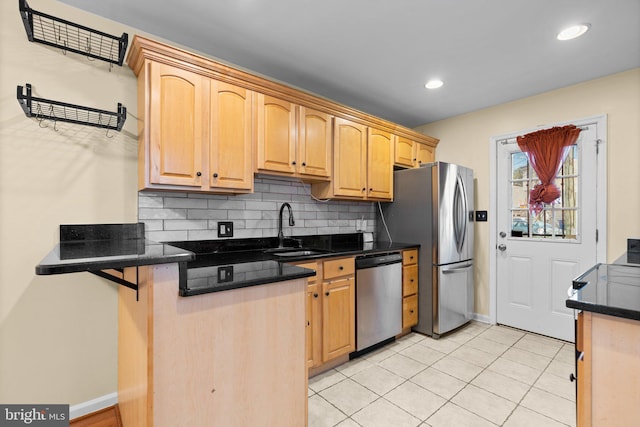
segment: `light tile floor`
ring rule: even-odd
[[[567,379],[574,370],[574,344],[502,326],[493,326],[478,322],[473,322],[438,341],[414,332],[374,352],[346,363],[309,380],[309,427],[350,426],[373,427],[408,427],[523,426],[542,427],[575,426],[575,385]]]

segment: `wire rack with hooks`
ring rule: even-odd
[[[28,82],[25,87],[17,85],[17,99],[27,117],[34,117],[40,121],[49,120],[55,122],[66,122],[119,131],[122,129],[126,119],[126,108],[119,102],[117,106],[117,112],[108,111],[51,100],[31,96],[32,92],[31,86]]]
[[[22,19],[29,41],[36,42],[84,55],[88,57],[105,61],[111,64],[122,66],[128,43],[128,34],[124,33],[119,37],[115,36],[62,19],[31,9],[25,0],[19,0],[19,8]]]

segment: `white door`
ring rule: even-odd
[[[607,130],[598,128],[598,121],[572,122],[582,129],[576,144],[569,149],[556,179],[556,185],[561,189],[561,196],[555,203],[545,206],[543,211],[535,217],[529,210],[528,201],[529,190],[539,182],[524,153],[520,151],[514,138],[498,140],[496,150],[497,218],[496,241],[497,323],[569,341],[574,341],[574,323],[573,310],[566,308],[567,291],[573,279],[595,264],[597,260],[597,229],[596,225],[598,172],[598,134]]]

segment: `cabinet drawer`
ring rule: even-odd
[[[411,265],[409,266],[403,266],[403,296],[408,296],[417,293],[418,289],[418,265]]]
[[[344,258],[328,260],[323,262],[323,267],[324,279],[330,279],[347,275],[352,275],[355,271],[354,257],[350,257],[348,258]]]
[[[413,296],[404,297],[403,302],[402,319],[403,317],[402,326],[403,328],[407,328],[416,325],[418,322],[418,302],[417,295],[411,295]]]
[[[411,250],[406,250],[402,252],[403,260],[403,265],[407,265],[416,264],[418,260],[418,249],[409,249]]]

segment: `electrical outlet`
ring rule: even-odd
[[[367,220],[364,220],[363,218],[361,225],[361,230],[359,231],[366,231],[367,227]]]
[[[226,222],[222,222],[222,221],[217,223],[218,229],[218,237],[233,237],[233,222],[230,221]]]
[[[356,222],[356,231],[363,231],[363,220],[361,219],[357,219]]]

